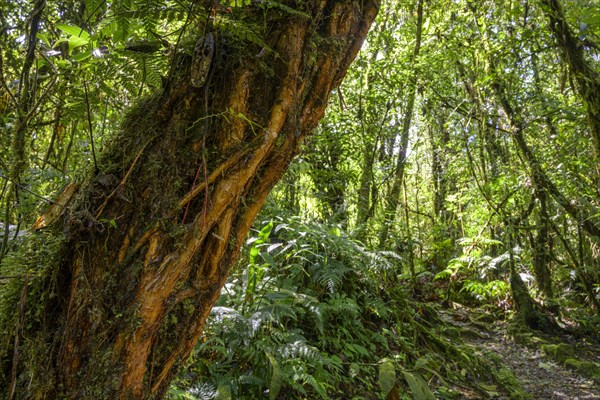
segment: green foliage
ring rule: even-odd
[[[337,227],[301,221],[296,217],[286,221],[275,219],[265,223],[248,241],[245,260],[226,285],[206,327],[205,335],[176,386],[197,396],[208,388],[226,387],[232,398],[247,399],[264,397],[279,398],[285,392],[285,398],[339,398],[373,399],[390,392],[394,387],[418,397],[433,398],[433,388],[452,392],[445,382],[449,376],[459,380],[462,359],[471,357],[417,321],[428,320],[427,327],[433,324],[435,311],[411,302],[397,284],[398,258],[393,252],[370,252]],[[430,349],[420,349],[418,342],[431,340]],[[257,265],[262,268],[260,275],[256,271]]]
[[[50,317],[50,311],[54,303],[59,300],[61,295],[60,290],[61,283],[57,275],[64,249],[65,236],[55,232],[31,233],[22,239],[18,249],[4,257],[0,265],[0,336],[0,360],[7,362],[12,359],[15,330],[19,325],[21,330],[34,330],[33,327],[40,325]],[[48,345],[52,339],[47,332],[38,332],[36,336],[28,337],[29,345],[21,349],[20,361],[26,365],[29,377],[40,382],[51,382],[54,377],[46,376],[46,371],[39,360],[44,359],[44,351],[50,351]],[[0,379],[0,386],[8,387],[9,375]],[[1,369],[6,370],[6,365],[0,364]]]
[[[288,16],[292,16],[299,17],[303,19],[310,19],[310,15],[280,2],[272,0],[261,1],[258,5],[264,10],[267,11],[273,9],[282,11],[284,15]]]
[[[496,304],[502,299],[507,299],[510,289],[508,282],[504,281],[495,280],[483,283],[476,281],[466,280],[463,284],[461,291],[465,291],[478,300],[482,302],[495,302]]]
[[[494,258],[486,254],[490,247],[502,245],[501,241],[485,238],[462,238],[457,242],[463,246],[463,255],[450,261],[447,267],[434,276],[434,280],[441,280],[448,281],[447,297],[459,296],[463,293],[467,293],[471,299],[458,299],[462,301],[475,301],[479,304],[493,304],[504,307],[510,295],[510,287],[508,281],[509,276],[508,269],[505,265],[509,258],[508,252]]]
[[[311,393],[322,398],[327,398],[338,389],[331,383],[341,379],[348,364],[371,361],[372,344],[365,327],[358,319],[364,308],[357,303],[363,295],[355,285],[379,266],[373,263],[377,259],[390,262],[388,257],[368,252],[335,229],[313,224],[305,225],[296,220],[289,223],[267,223],[249,242],[249,264],[244,274],[236,276],[226,287],[218,306],[213,311],[216,321],[207,328],[208,340],[199,347],[194,372],[199,368],[198,375],[230,382],[232,393],[237,398],[259,396],[266,387],[273,399],[282,386],[301,394]],[[366,368],[365,372],[357,372],[357,377],[369,373],[370,379],[374,378],[375,368]],[[336,324],[343,324],[335,333],[330,329]],[[351,294],[340,291],[350,285]],[[213,361],[205,365],[203,361],[207,356]],[[229,307],[236,304],[240,312]]]

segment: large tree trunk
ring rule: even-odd
[[[244,43],[232,31],[213,32],[215,43],[212,64],[205,84],[190,81],[189,67],[178,68],[164,93],[141,102],[127,115],[122,129],[98,160],[98,168],[82,183],[69,185],[53,207],[38,220],[33,240],[39,243],[49,238],[64,237],[58,246],[54,240],[29,254],[48,258],[48,266],[34,265],[22,275],[29,275],[29,292],[14,289],[13,301],[23,294],[24,324],[16,317],[0,316],[0,330],[23,338],[17,352],[3,344],[0,355],[5,377],[0,387],[8,387],[11,369],[16,371],[16,398],[121,399],[163,398],[181,362],[189,356],[250,227],[271,188],[280,179],[303,137],[310,133],[324,113],[330,91],[340,84],[348,67],[356,55],[377,12],[379,1],[313,0],[286,3],[309,14],[310,18],[273,11],[268,14],[266,42],[272,51]],[[243,18],[264,18],[263,10],[254,5],[234,11]]]

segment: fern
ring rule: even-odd
[[[215,398],[217,390],[216,386],[206,383],[205,384],[199,385],[193,388],[189,392],[198,400],[211,400]]]
[[[319,363],[323,361],[323,358],[317,349],[314,347],[307,345],[305,341],[298,340],[291,343],[286,343],[277,350],[282,359],[301,359],[309,361],[317,362]]]
[[[322,266],[317,267],[314,273],[313,278],[316,283],[321,286],[326,287],[329,293],[335,293],[342,284],[344,280],[345,275],[351,272],[353,270],[342,263],[332,260]]]
[[[160,1],[156,0],[152,0],[148,1],[145,1],[142,6],[145,12],[143,14],[140,19],[141,19],[142,27],[146,33],[154,33],[156,32],[159,21],[165,19],[160,15],[156,16],[156,14],[148,11],[153,10],[160,10],[162,5]]]
[[[114,11],[116,26],[117,28],[114,33],[114,36],[117,41],[121,41],[128,37],[129,37],[131,22],[133,21],[127,15],[127,13],[132,11],[133,7],[133,3],[132,0],[121,0],[114,3]]]
[[[378,361],[394,352],[394,359],[405,363],[423,358],[415,354],[418,340],[429,340],[446,353],[448,344],[414,321],[432,320],[426,308],[417,309],[406,299],[402,288],[391,286],[382,292],[382,280],[373,278],[397,269],[400,258],[396,253],[372,251],[326,224],[309,223],[293,218],[286,221],[266,221],[254,233],[245,250],[246,257],[241,270],[230,279],[206,327],[206,339],[197,348],[190,370],[204,383],[217,387],[227,384],[232,398],[249,399],[272,397],[285,393],[290,398],[365,398],[379,391]],[[442,374],[437,365],[444,365],[440,357],[428,362],[420,362],[416,372],[411,371],[413,389],[428,394],[428,388],[420,387],[419,373],[434,375],[441,381],[456,367],[452,365]],[[252,302],[245,295],[249,274],[242,271],[264,266],[262,262],[268,259],[264,254],[272,258],[260,274],[256,274]],[[464,260],[455,260],[456,265],[465,266]]]
[[[296,16],[305,19],[311,19],[310,15],[304,12],[298,10],[276,1],[272,0],[264,0],[259,3],[260,7],[266,10],[272,9],[276,9],[282,11],[286,14],[292,16]]]
[[[257,24],[244,23],[234,20],[225,18],[221,18],[217,22],[218,29],[234,38],[234,43],[240,43],[240,47],[244,47],[248,44],[252,44],[256,46],[256,50],[260,52],[261,48],[270,53],[274,53],[274,51],[264,40],[262,35],[264,30]]]
[[[102,16],[106,8],[106,1],[102,0],[85,0],[85,16],[87,21],[93,21]]]

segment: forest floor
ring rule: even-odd
[[[600,347],[598,343],[585,339],[575,339],[569,336],[564,336],[560,338],[552,337],[531,336],[527,346],[516,342],[510,333],[509,324],[505,321],[498,321],[491,324],[475,322],[470,318],[465,318],[466,311],[460,310],[445,315],[444,320],[461,329],[463,338],[466,344],[475,348],[476,352],[484,356],[496,355],[506,367],[510,369],[521,385],[527,397],[533,400],[577,400],[600,399],[600,382],[584,376],[576,370],[567,366],[548,354],[548,348],[553,349],[558,345],[542,345],[539,343],[563,342],[557,346],[576,350],[569,356],[587,362],[600,362]],[[521,396],[499,395],[494,399],[517,398]]]

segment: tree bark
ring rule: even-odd
[[[304,139],[323,116],[330,91],[339,85],[360,48],[378,9],[379,1],[314,0],[290,4],[307,13],[308,17],[267,13],[265,41],[272,50],[241,42],[234,32],[214,30],[215,52],[206,82],[200,89],[191,84],[189,67],[178,67],[165,92],[140,102],[126,117],[122,128],[98,160],[98,167],[82,183],[71,183],[48,211],[37,220],[31,240],[40,243],[51,237],[60,245],[40,247],[23,256],[51,257],[46,266],[34,265],[22,274],[31,275],[26,306],[28,319],[23,336],[30,340],[21,344],[16,388],[17,398],[120,399],[163,399],[180,364],[187,358],[200,336],[204,322],[216,300],[255,217],[274,184],[280,179]],[[253,5],[234,10],[243,18],[264,18],[263,10]],[[1,347],[0,360],[3,371],[11,371],[12,349]],[[14,333],[14,317],[0,316],[0,330]],[[186,59],[173,65],[190,65]]]
[[[552,301],[554,297],[552,286],[552,275],[549,267],[551,259],[550,256],[550,248],[551,238],[549,232],[549,222],[550,218],[547,207],[547,193],[543,190],[536,190],[534,194],[538,200],[540,205],[540,214],[536,238],[532,234],[533,260],[533,270],[540,289],[546,301]]]

